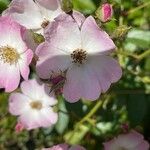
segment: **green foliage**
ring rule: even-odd
[[[73,0],[74,9],[75,9],[82,12],[86,14],[90,14],[94,12],[96,9],[96,7],[92,0]]]
[[[0,0],[0,13],[7,8],[7,4],[8,5],[10,1],[8,0]]]
[[[40,149],[43,147],[49,147],[52,145],[66,142],[70,144],[81,144],[87,148],[87,150],[102,150],[103,146],[102,143],[118,134],[122,132],[121,125],[124,123],[128,123],[130,128],[141,128],[146,139],[149,139],[150,135],[150,127],[149,129],[150,121],[150,10],[150,4],[149,0],[133,0],[135,1],[127,0],[126,1],[120,0],[109,0],[113,5],[114,11],[114,15],[111,21],[104,24],[98,22],[100,27],[107,31],[114,41],[117,47],[116,51],[113,55],[118,58],[123,70],[123,75],[120,81],[112,85],[111,89],[107,92],[105,97],[101,96],[100,101],[104,102],[98,107],[97,111],[89,115],[97,103],[98,102],[91,102],[82,100],[73,104],[68,103],[61,97],[59,97],[58,111],[59,115],[59,119],[57,123],[54,127],[45,129],[39,129],[28,132],[27,130],[17,134],[14,129],[17,121],[16,118],[11,116],[8,111],[8,95],[1,91],[0,96],[0,145],[0,149],[5,150],[9,149],[13,150],[22,149],[20,150]],[[73,8],[87,15],[94,15],[95,10],[98,8],[102,0],[73,0]],[[9,5],[9,0],[0,0],[0,9],[1,13]],[[37,43],[42,40],[39,35],[37,38]]]
[[[150,46],[150,31],[145,31],[147,30],[143,31],[145,30],[135,29],[131,29],[133,30],[130,30],[127,36],[127,39],[126,40],[131,43],[137,46],[137,47],[145,49],[143,48],[149,48]]]
[[[67,129],[69,121],[69,119],[68,110],[66,108],[64,99],[61,97],[59,97],[59,102],[58,107],[60,111],[59,114],[59,118],[57,123],[55,127],[56,127],[56,129],[59,134],[63,134],[65,130],[66,129]]]

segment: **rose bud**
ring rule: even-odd
[[[113,13],[113,9],[111,4],[107,3],[103,4],[102,5],[102,6],[97,9],[96,14],[97,18],[101,20],[102,22],[106,22],[111,20]]]

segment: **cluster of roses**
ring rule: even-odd
[[[0,88],[4,88],[6,92],[11,92],[18,88],[22,76],[25,81],[21,82],[20,86],[21,92],[12,92],[9,98],[9,110],[11,114],[18,116],[18,123],[16,128],[20,129],[22,127],[28,129],[28,130],[40,127],[48,127],[56,123],[58,118],[58,113],[54,112],[53,107],[57,102],[53,91],[57,92],[61,89],[62,94],[67,101],[72,103],[77,101],[82,98],[88,100],[95,100],[99,98],[100,94],[106,92],[112,83],[116,82],[120,79],[122,72],[118,62],[109,55],[115,49],[115,45],[107,33],[98,27],[94,18],[90,16],[86,18],[80,13],[73,10],[66,14],[61,8],[61,2],[58,0],[13,0],[7,10],[5,10],[0,18],[0,31],[1,35],[0,42]],[[143,140],[143,136],[133,131],[130,134],[122,135],[113,141],[104,144],[106,150],[116,149],[120,148],[142,150],[148,150],[148,143]],[[108,4],[103,4],[101,19],[103,22],[108,20],[112,14],[112,7]],[[78,146],[70,147],[66,144],[62,144],[49,149],[54,150],[81,150],[85,148]],[[30,72],[29,66],[30,64],[36,68],[36,79],[28,79]],[[48,81],[51,85],[43,84],[40,79],[43,81]],[[122,143],[120,139],[123,139]]]

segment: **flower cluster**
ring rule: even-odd
[[[109,35],[98,26],[94,17],[90,16],[86,17],[79,12],[73,10],[66,14],[61,8],[61,2],[58,0],[12,0],[12,1],[7,10],[5,10],[0,18],[0,31],[1,35],[0,42],[0,88],[5,89],[5,92],[11,92],[9,99],[9,112],[13,115],[18,116],[18,122],[16,126],[16,131],[20,132],[23,128],[29,130],[41,127],[49,127],[57,123],[58,115],[54,108],[57,103],[57,99],[55,98],[55,94],[62,94],[67,101],[71,103],[77,102],[81,99],[93,101],[98,99],[102,93],[104,93],[110,88],[111,84],[116,82],[122,77],[122,71],[118,62],[110,54],[117,48]],[[116,139],[109,143],[105,143],[105,149],[108,150],[115,149],[109,145],[115,145],[117,150],[118,148],[126,149],[131,148],[122,144],[118,145],[114,144],[121,139],[125,139],[133,135],[133,138],[137,141],[133,141],[133,148],[138,147],[141,143],[145,146],[144,150],[148,147],[143,141],[143,137],[134,132],[126,136],[121,135]],[[112,13],[112,7],[108,4],[102,6],[102,17],[101,21],[104,22],[110,20]],[[52,150],[85,150],[83,147],[75,146],[70,147],[66,144],[61,144],[47,149]],[[34,35],[40,35],[44,40],[44,41],[32,49],[33,42],[37,37]],[[36,68],[36,79],[29,79],[30,70],[29,65]],[[20,90],[14,91],[20,86]],[[20,80],[21,76],[25,81]],[[134,135],[138,137],[134,138]]]

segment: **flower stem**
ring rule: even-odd
[[[148,50],[147,50],[141,54],[138,55],[129,53],[126,52],[121,50],[117,51],[118,54],[131,57],[136,59],[140,61],[141,60],[148,56],[150,56],[150,49]]]
[[[103,104],[103,100],[98,100],[96,104],[86,116],[84,116],[84,117],[80,122],[79,120],[78,125],[82,124],[83,123],[88,120],[90,119],[88,118],[91,118],[97,111],[102,105]]]
[[[130,14],[135,12],[138,11],[138,10],[148,6],[149,4],[150,6],[150,1],[148,2],[143,4],[139,6],[128,11],[127,14]]]
[[[150,56],[150,49],[148,50],[147,50],[141,54],[137,56],[137,59],[141,60],[146,57],[149,56]]]

